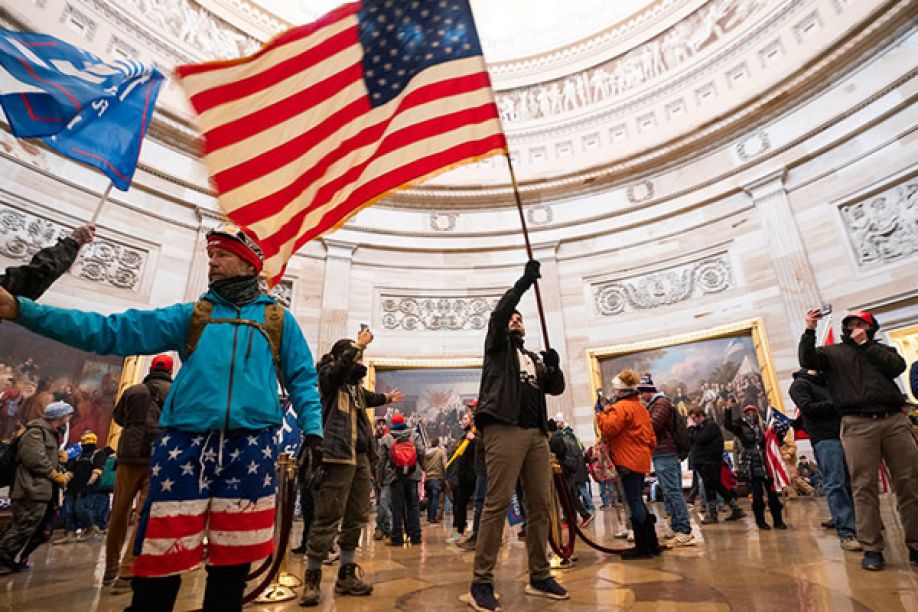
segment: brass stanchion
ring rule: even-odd
[[[289,548],[287,539],[282,539],[279,529],[276,538],[276,548],[281,556],[280,568],[264,591],[254,601],[260,603],[277,603],[294,599],[297,595],[291,588],[302,586],[302,580],[287,571],[287,565],[289,554]],[[277,515],[283,518],[288,514],[288,507],[295,502],[284,493],[293,488],[287,486],[296,476],[296,463],[289,453],[281,453],[277,462],[279,501]]]

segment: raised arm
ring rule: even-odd
[[[510,319],[522,296],[540,276],[540,262],[531,259],[526,265],[523,276],[502,296],[491,315],[485,345],[485,350],[488,354],[501,350],[503,346],[502,339],[505,337]]]
[[[26,265],[7,268],[4,276],[0,277],[0,285],[13,295],[25,297],[35,300],[45,292],[50,286],[55,281],[72,266],[82,246],[94,239],[95,227],[92,223],[73,229],[70,236],[61,239],[55,245],[39,250]]]

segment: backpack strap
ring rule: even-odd
[[[186,360],[189,358],[196,348],[206,325],[210,322],[212,313],[214,307],[214,303],[207,300],[198,300],[195,304],[191,319],[189,324],[189,328],[186,340]]]

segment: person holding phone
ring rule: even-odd
[[[906,370],[906,362],[893,347],[887,346],[875,338],[880,325],[873,313],[865,310],[849,313],[842,320],[842,342],[816,348],[816,328],[823,315],[821,309],[811,309],[806,313],[805,328],[798,346],[800,367],[822,372],[832,401],[841,416],[840,434],[850,472],[854,503],[856,536],[864,551],[862,569],[878,572],[886,567],[883,552],[885,546],[879,508],[878,485],[878,470],[881,460],[885,461],[891,475],[898,502],[897,506],[905,535],[911,564],[918,565],[918,445],[911,430],[911,423],[905,412],[905,400],[894,379]]]

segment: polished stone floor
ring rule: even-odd
[[[750,520],[704,527],[701,545],[670,551],[654,560],[625,562],[597,553],[578,542],[576,566],[555,573],[572,594],[570,601],[555,602],[525,595],[525,547],[512,532],[501,552],[496,582],[505,610],[585,611],[590,610],[740,611],[777,610],[782,612],[872,610],[887,612],[918,610],[918,572],[909,566],[901,529],[892,507],[894,499],[886,496],[881,503],[888,537],[893,542],[887,549],[887,571],[871,574],[860,569],[860,553],[843,553],[833,532],[821,528],[818,523],[828,515],[824,499],[789,500],[788,531],[759,532]],[[326,566],[322,604],[316,610],[360,611],[381,610],[409,610],[413,612],[470,610],[458,598],[467,591],[473,554],[444,543],[449,531],[445,525],[425,526],[425,543],[409,548],[391,548],[369,539],[357,557],[376,589],[370,598],[334,597],[333,584],[337,566]],[[34,555],[32,570],[0,579],[0,610],[31,611],[116,611],[128,604],[129,594],[113,594],[101,585],[101,540],[60,546],[45,546]],[[200,605],[204,572],[198,571],[185,578],[176,610],[191,610]],[[602,543],[620,543],[611,537],[618,525],[615,511],[606,511],[589,529]],[[300,610],[295,601],[270,605],[256,604],[246,609],[262,611]],[[300,576],[303,569],[302,561],[294,556],[289,569]]]

